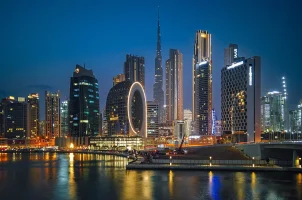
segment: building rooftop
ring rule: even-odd
[[[73,73],[73,77],[77,77],[86,76],[95,78],[94,74],[93,76],[93,71],[91,70],[86,69],[86,68],[81,66],[77,64],[75,68],[75,71]]]

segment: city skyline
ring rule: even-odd
[[[2,53],[5,69],[5,76],[1,78],[0,84],[7,87],[0,87],[0,97],[13,96],[26,96],[30,93],[39,93],[42,97],[39,106],[43,108],[43,94],[45,90],[54,91],[60,90],[62,98],[68,96],[70,71],[76,63],[86,63],[88,68],[94,70],[96,76],[100,81],[100,99],[101,109],[104,107],[107,95],[112,85],[112,77],[123,72],[123,62],[126,54],[134,54],[146,57],[146,91],[148,100],[153,100],[152,89],[154,81],[154,62],[157,34],[157,8],[159,4],[161,11],[161,27],[162,59],[166,61],[169,48],[176,48],[183,52],[184,58],[184,88],[191,88],[192,46],[194,42],[194,34],[198,29],[207,30],[212,34],[213,52],[213,106],[220,117],[220,71],[223,66],[223,50],[230,43],[239,44],[241,56],[256,55],[262,56],[263,82],[262,92],[279,87],[279,78],[285,75],[288,81],[289,99],[289,109],[295,108],[302,96],[301,92],[301,85],[297,76],[299,59],[298,53],[300,41],[298,36],[302,32],[300,27],[294,25],[299,22],[297,5],[283,5],[279,2],[274,8],[268,10],[266,14],[252,18],[243,14],[243,22],[254,22],[253,27],[247,27],[243,30],[235,28],[237,23],[223,25],[225,18],[231,19],[244,11],[238,10],[238,7],[243,6],[239,1],[233,9],[230,5],[221,4],[217,9],[228,9],[229,16],[211,17],[206,22],[196,18],[197,14],[187,15],[189,9],[193,13],[202,3],[179,4],[174,6],[177,11],[185,11],[176,16],[170,17],[168,3],[149,2],[143,5],[136,5],[128,11],[123,11],[124,15],[139,7],[150,10],[148,14],[143,12],[140,19],[147,35],[142,34],[135,29],[127,28],[126,40],[115,34],[114,29],[123,27],[123,21],[135,18],[132,14],[122,19],[105,12],[108,16],[99,11],[114,7],[110,2],[103,5],[90,6],[78,2],[71,10],[79,10],[83,15],[74,19],[72,14],[62,16],[68,5],[61,5],[59,10],[54,3],[48,3],[48,12],[41,14],[42,10],[31,13],[27,18],[29,7],[23,3],[15,7],[6,2],[4,14],[11,16],[7,11],[16,10],[16,14],[11,17],[9,23],[0,23],[5,27],[2,38],[6,38],[3,49],[8,50]],[[184,90],[184,108],[192,109],[191,90]],[[284,35],[276,30],[288,30],[287,34],[293,39],[289,41],[278,41],[278,45],[273,41]],[[185,27],[180,33],[167,31],[178,25],[177,19],[183,19],[179,22]],[[285,48],[291,46],[282,56],[288,59],[278,59],[278,48]],[[278,26],[270,23],[271,17],[281,18]],[[264,2],[258,9],[268,9],[269,4]],[[106,37],[117,38],[115,42],[112,38],[112,46],[103,39],[110,40]],[[53,18],[51,13],[55,11],[61,18]],[[43,17],[46,21],[35,19],[35,14]],[[93,29],[100,24],[107,29]],[[94,20],[94,15],[104,17],[100,20]],[[65,29],[62,25],[67,21],[71,23]],[[23,34],[19,35],[19,28],[25,28]],[[288,63],[293,70],[284,70]],[[46,6],[40,2],[35,5],[39,7]],[[209,8],[213,7],[212,3],[206,3]],[[136,2],[131,2],[127,6],[131,7]],[[44,46],[39,45],[39,41],[43,41]],[[81,6],[85,7],[88,11],[82,10]],[[48,20],[55,21],[47,25]],[[41,110],[41,119],[45,116]],[[85,20],[92,20],[88,25]],[[263,77],[270,76],[269,81]],[[284,18],[291,22],[287,24]],[[32,31],[30,26],[36,26]],[[31,40],[31,46],[26,42]],[[273,16],[278,12],[279,16]],[[124,43],[118,43],[123,39]],[[77,32],[73,29],[82,30]],[[239,13],[233,14],[236,10]],[[274,71],[269,72],[273,67]],[[277,11],[282,9],[282,13]],[[89,39],[90,35],[94,39]],[[65,38],[67,42],[62,42]],[[28,45],[28,49],[23,48]],[[55,82],[52,77],[56,77]]]

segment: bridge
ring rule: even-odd
[[[243,152],[243,153],[252,158],[253,157],[256,159],[261,160],[269,158],[269,159],[285,161],[292,161],[292,167],[298,167],[301,165],[302,153],[302,141],[285,141],[283,142],[270,142],[264,143],[242,144],[236,144],[235,147]]]

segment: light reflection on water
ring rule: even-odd
[[[143,170],[139,171],[131,170],[125,170],[127,159],[110,155],[78,154],[32,153],[14,154],[0,153],[0,189],[1,199],[130,199],[138,199],[142,200],[147,199],[213,199],[217,200],[232,199],[302,199],[302,174],[280,173],[237,172],[199,171],[189,171]]]

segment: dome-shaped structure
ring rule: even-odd
[[[147,137],[147,115],[146,98],[144,90],[142,86],[139,82],[125,81],[117,84],[111,88],[107,97],[106,106],[106,117],[108,124],[108,136],[117,135],[125,135],[134,136],[139,135],[143,137]]]

